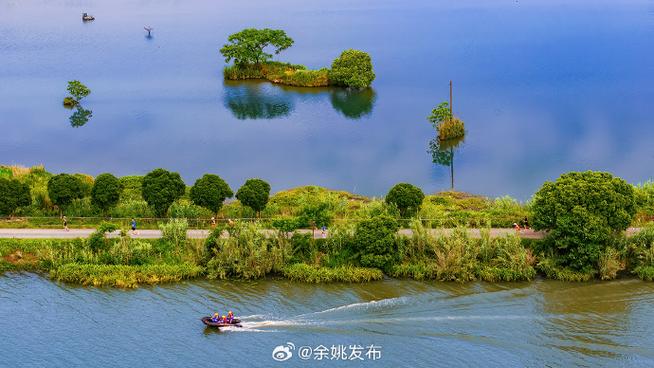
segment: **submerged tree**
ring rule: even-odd
[[[80,102],[84,98],[88,96],[92,92],[89,88],[79,81],[77,80],[73,80],[68,82],[67,90],[71,96],[75,99],[76,102]]]
[[[443,102],[436,106],[428,117],[428,121],[433,125],[437,132],[438,139],[444,141],[463,138],[465,135],[465,127],[463,121],[453,116],[452,111],[448,102]]]
[[[375,78],[371,58],[369,54],[359,50],[349,49],[342,52],[340,56],[333,61],[329,75],[330,83],[334,85],[363,89],[369,87],[372,82]]]
[[[261,29],[249,28],[233,34],[228,37],[229,43],[225,44],[219,51],[224,57],[227,63],[233,60],[236,65],[257,64],[270,60],[273,55],[269,53],[265,52],[265,48],[270,46],[274,47],[274,54],[278,54],[282,51],[290,47],[295,42],[282,30],[275,30],[267,28]]]

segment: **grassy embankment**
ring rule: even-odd
[[[265,79],[273,83],[302,87],[325,87],[330,85],[329,78],[329,71],[326,67],[318,70],[310,70],[302,65],[270,61],[259,64],[249,64],[244,66],[234,65],[226,66],[224,70],[224,79],[231,80]]]

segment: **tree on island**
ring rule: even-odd
[[[184,195],[186,186],[178,173],[174,172],[170,172],[162,168],[158,168],[150,172],[143,178],[142,185],[142,194],[143,198],[153,209],[158,217],[164,217],[172,203]]]
[[[267,205],[271,188],[268,183],[260,179],[254,178],[256,179],[248,179],[239,189],[236,194],[236,198],[244,205],[255,211],[258,217],[260,213]]]
[[[455,117],[452,113],[450,106],[448,102],[442,102],[435,108],[431,112],[427,119],[433,126],[436,129],[439,140],[444,141],[463,138],[465,135],[465,126],[463,121]]]
[[[548,230],[548,235],[541,248],[555,256],[560,263],[575,270],[587,272],[596,269],[600,257],[608,247],[619,245],[616,237],[630,225],[636,212],[636,199],[633,186],[622,179],[608,173],[587,171],[588,172],[572,172],[562,175],[554,182],[546,182],[535,195],[532,206],[533,214],[532,224],[535,230]]]
[[[270,60],[273,55],[265,52],[264,49],[269,46],[274,47],[274,54],[277,54],[293,45],[294,41],[282,30],[275,30],[267,28],[261,29],[249,28],[233,34],[228,37],[228,43],[221,48],[220,52],[224,57],[227,63],[233,60],[236,65],[257,64]]]
[[[32,202],[30,189],[28,185],[15,179],[0,178],[0,215],[9,216],[13,215],[16,209],[20,207],[29,206]]]
[[[122,186],[118,178],[108,172],[97,176],[91,190],[91,200],[93,204],[105,213],[111,208],[115,206],[119,201],[122,190]]]
[[[92,92],[89,88],[77,80],[73,80],[68,82],[67,92],[71,95],[64,98],[64,106],[71,107],[76,105],[84,98],[88,96]]]
[[[80,179],[72,175],[63,173],[54,176],[49,179],[47,186],[48,194],[52,203],[56,205],[63,212],[64,208],[76,199],[83,198],[83,185]]]
[[[418,212],[425,196],[421,189],[409,183],[399,183],[390,189],[385,198],[386,203],[394,205],[399,209],[401,217],[413,216]]]
[[[359,50],[349,49],[342,52],[340,56],[333,61],[329,76],[330,82],[335,85],[362,89],[369,87],[372,82],[375,78],[371,58],[369,54]]]
[[[198,179],[190,190],[190,197],[193,203],[199,206],[209,209],[214,213],[218,213],[222,206],[225,199],[233,196],[233,192],[227,183],[217,175],[211,174],[205,174],[202,178]]]

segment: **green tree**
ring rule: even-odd
[[[26,184],[14,179],[2,178],[0,176],[0,215],[4,216],[13,214],[17,208],[31,205],[31,195],[29,186]]]
[[[282,30],[248,28],[233,34],[228,37],[228,43],[223,46],[220,51],[228,64],[233,59],[235,64],[239,65],[252,64],[258,64],[271,59],[273,55],[265,52],[265,48],[269,46],[274,47],[274,53],[278,54],[282,51],[290,47],[295,42]]]
[[[52,202],[62,210],[76,199],[83,198],[83,185],[80,179],[72,175],[62,173],[51,177],[47,183],[48,194]]]
[[[400,259],[396,234],[399,228],[397,220],[387,215],[379,215],[359,222],[356,226],[353,242],[354,252],[361,265],[367,267],[375,267],[383,270],[387,270]]]
[[[190,190],[190,197],[193,203],[197,205],[208,209],[215,213],[219,211],[222,206],[225,199],[233,196],[233,192],[227,183],[217,175],[211,174],[205,174],[202,178],[198,179]]]
[[[375,78],[371,58],[368,53],[358,50],[349,49],[342,52],[340,56],[333,61],[331,69],[329,73],[330,82],[335,85],[357,88],[361,89],[369,87],[372,82]]]
[[[271,188],[268,183],[260,179],[254,178],[256,179],[248,179],[238,190],[235,197],[244,205],[254,210],[258,215],[267,205]]]
[[[119,201],[122,190],[122,186],[118,178],[108,172],[97,176],[91,190],[91,202],[105,213],[111,208],[115,206]]]
[[[588,172],[572,172],[562,175],[554,182],[546,182],[535,195],[532,208],[533,212],[532,226],[537,230],[549,230],[545,248],[561,259],[563,264],[576,270],[587,271],[596,266],[601,254],[607,246],[612,245],[616,235],[625,230],[630,224],[636,212],[636,201],[633,187],[623,180],[608,173],[587,171]]]
[[[78,102],[90,94],[91,90],[86,86],[77,80],[73,80],[68,82],[67,90],[72,97]]]
[[[436,130],[440,123],[450,120],[453,117],[450,111],[449,104],[448,102],[443,102],[433,109],[431,113],[428,117],[428,120],[433,126]]]
[[[174,172],[170,172],[162,168],[158,168],[150,172],[143,178],[142,185],[142,195],[144,200],[151,206],[158,217],[164,217],[172,203],[184,195],[186,186],[178,173]]]
[[[399,183],[390,189],[385,198],[386,203],[395,205],[398,209],[402,217],[407,217],[415,215],[419,210],[425,196],[421,189],[408,183]]]

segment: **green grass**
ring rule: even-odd
[[[328,69],[324,68],[319,70],[308,70],[305,66],[286,63],[276,62],[271,61],[266,63],[246,65],[245,66],[233,65],[225,67],[224,72],[224,79],[231,80],[265,79],[275,83],[293,86],[306,87],[325,87],[329,85]]]
[[[334,268],[313,266],[301,263],[297,263],[283,269],[283,276],[289,280],[310,283],[344,282],[353,283],[358,283],[374,281],[383,279],[383,275],[382,271],[374,268],[369,268],[349,266],[342,266]]]
[[[108,286],[124,288],[134,288],[141,284],[154,284],[179,281],[200,276],[203,272],[203,268],[199,266],[187,264],[163,264],[134,266],[120,265],[106,265],[70,263],[58,267],[50,271],[50,277],[57,281],[75,283],[87,286]]]
[[[536,267],[546,278],[554,280],[574,282],[583,282],[592,280],[597,272],[596,271],[582,272],[559,266],[554,260],[547,258],[540,260]]]

